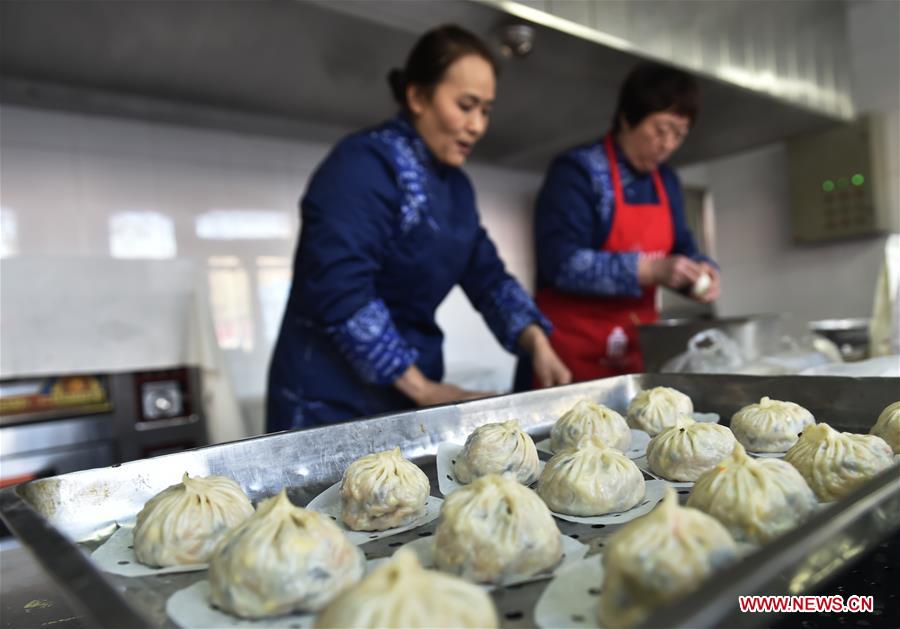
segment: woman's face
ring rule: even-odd
[[[619,140],[629,160],[635,168],[643,172],[650,172],[669,159],[672,153],[682,144],[690,129],[690,118],[667,111],[651,113],[634,127],[630,127],[626,121],[622,120],[622,129]]]
[[[407,96],[415,127],[434,156],[443,163],[458,167],[463,165],[474,146],[486,131],[495,95],[495,78],[492,66],[480,56],[472,54],[458,59],[448,67],[442,80],[430,94],[415,85],[408,86]]]

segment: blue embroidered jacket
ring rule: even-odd
[[[473,188],[462,170],[437,163],[406,117],[399,116],[381,126],[349,136],[339,143],[315,172],[301,203],[302,230],[295,258],[293,283],[269,372],[268,430],[314,426],[414,406],[390,384],[414,362],[428,378],[440,381],[443,375],[442,333],[435,320],[436,308],[458,283],[502,345],[513,352],[520,332],[533,321],[550,329],[530,297],[508,273],[478,218]]]
[[[537,200],[535,219],[535,246],[538,269],[538,289],[547,286],[567,292],[605,297],[625,296],[638,297],[642,293],[637,278],[637,253],[600,252],[611,231],[615,209],[615,197],[603,141],[568,150],[554,160],[547,174]],[[714,263],[700,253],[686,222],[680,184],[676,173],[664,164],[659,170],[671,207],[675,239],[671,253]],[[651,175],[637,172],[628,162],[617,145],[616,153],[625,200],[631,203],[658,203]]]

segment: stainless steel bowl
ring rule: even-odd
[[[837,345],[845,361],[857,361],[866,359],[869,355],[869,345],[870,341],[869,334],[870,318],[845,318],[843,319],[827,319],[812,321],[808,324],[809,330],[828,339]]]
[[[718,329],[729,335],[740,347],[746,359],[753,360],[762,355],[776,351],[782,334],[781,316],[776,314],[756,314],[737,317],[714,318],[710,317],[662,319],[655,323],[638,326],[638,330],[646,373],[658,372],[664,363],[687,350],[689,339],[699,332],[710,329]]]

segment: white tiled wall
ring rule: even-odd
[[[225,351],[237,394],[258,412],[272,340],[262,326],[263,317],[279,317],[284,303],[270,297],[264,305],[258,293],[258,262],[290,264],[299,227],[297,202],[309,176],[330,147],[325,144],[290,141],[135,121],[3,106],[0,110],[2,164],[0,184],[5,253],[24,257],[66,260],[79,257],[110,258],[110,220],[127,212],[154,213],[171,222],[174,250],[166,243],[139,255],[143,257],[188,259],[203,267],[212,263],[229,268],[237,261],[246,272],[250,287],[249,311],[254,323],[251,345]],[[532,282],[531,207],[541,174],[475,166],[469,169],[478,193],[483,221],[512,272],[530,287]],[[446,334],[446,354],[449,376],[470,386],[506,388],[510,382],[513,360],[495,341],[461,292],[456,289],[440,309],[437,317]],[[259,240],[210,240],[197,237],[195,219],[210,210],[261,210],[282,215],[290,226],[284,237]]]

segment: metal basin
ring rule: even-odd
[[[846,318],[844,319],[827,319],[812,321],[808,324],[809,330],[828,339],[837,345],[845,361],[858,361],[868,358],[869,352],[869,334],[870,318]]]
[[[729,335],[739,346],[748,360],[753,360],[765,354],[775,352],[782,334],[781,317],[776,314],[756,314],[737,317],[715,318],[685,318],[663,319],[655,323],[638,326],[638,330],[646,372],[658,372],[665,362],[686,351],[689,339],[699,332],[710,329],[718,329]]]

